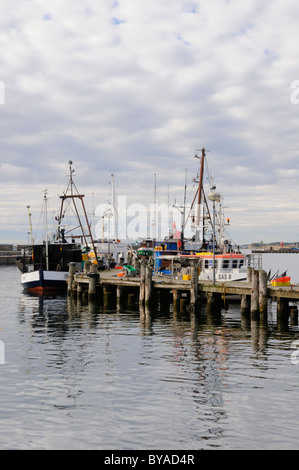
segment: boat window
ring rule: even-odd
[[[239,267],[242,267],[244,265],[244,261],[245,260],[241,259],[239,265]]]
[[[228,269],[229,267],[229,260],[223,260],[223,266],[222,264],[223,269]]]
[[[233,268],[237,268],[238,264],[238,260],[237,259],[233,259]]]
[[[210,259],[211,260],[207,259],[206,258],[205,263],[204,265],[205,269],[212,268],[213,266],[213,261],[214,260]],[[215,268],[217,268],[218,262],[218,260],[215,260]]]

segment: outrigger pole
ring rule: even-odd
[[[203,184],[204,166],[206,154],[206,149],[202,147],[201,151],[202,155],[200,158],[197,154],[195,154],[195,158],[201,159],[200,171],[198,183],[198,186],[191,205],[189,213],[186,220],[187,221],[189,217],[195,203],[197,197],[197,207],[196,226],[197,230],[198,230],[200,218],[200,205],[202,202],[202,200],[204,200],[209,218],[212,220],[211,217],[207,201],[204,190]]]
[[[79,227],[81,228],[82,235],[73,236],[73,238],[83,238],[87,247],[88,245],[88,238],[89,238],[96,257],[96,249],[92,235],[89,221],[87,215],[83,199],[85,195],[80,194],[74,182],[73,177],[74,170],[72,168],[73,161],[69,160],[69,180],[68,185],[64,194],[60,196],[61,200],[60,214],[59,215],[58,226],[57,241],[60,237],[60,228],[63,216],[63,210],[64,202],[68,199],[72,200],[75,211],[79,224],[77,227],[70,229],[73,230]],[[81,202],[88,230],[87,229],[87,234],[82,224],[78,208],[76,203],[76,199],[79,199]]]

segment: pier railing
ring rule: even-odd
[[[252,253],[246,255],[246,263],[247,267],[250,267],[256,270],[262,270],[262,254],[258,253]]]

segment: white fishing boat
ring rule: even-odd
[[[241,281],[245,281],[247,278],[247,269],[246,258],[244,254],[238,253],[228,253],[216,254],[213,260],[213,253],[201,254],[200,257],[201,261],[199,271],[199,280],[213,280],[213,276],[214,272],[215,272],[215,282]],[[214,270],[213,261],[215,262],[215,271]]]

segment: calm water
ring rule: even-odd
[[[19,281],[19,271],[14,267],[1,267],[0,272],[1,300],[0,339],[5,346],[5,359],[0,366],[1,387],[0,400],[0,449],[109,449],[114,450],[165,449],[181,450],[219,449],[299,449],[299,366],[291,362],[292,342],[299,339],[299,327],[291,325],[284,331],[277,328],[275,304],[269,304],[268,326],[240,318],[239,304],[233,304],[219,315],[208,315],[204,307],[200,320],[188,314],[175,316],[172,312],[164,312],[143,318],[137,309],[125,310],[119,312],[89,305],[79,305],[66,297],[36,297],[23,293]]]

